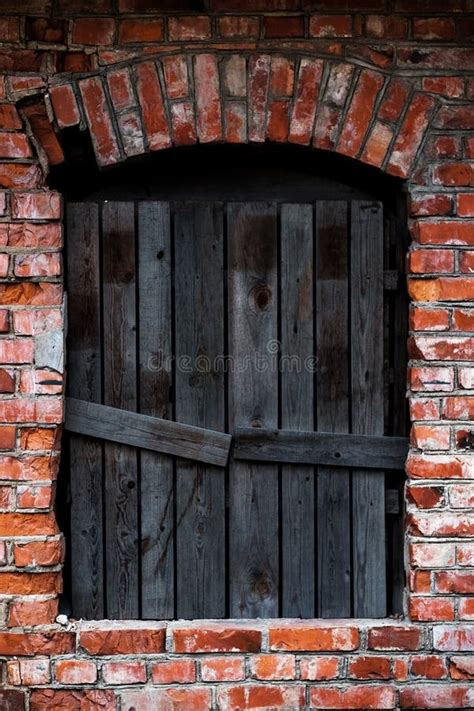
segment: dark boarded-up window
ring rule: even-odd
[[[405,381],[406,303],[402,270],[406,245],[404,202],[393,182],[388,186],[344,161],[330,164],[322,155],[263,148],[232,151],[223,147],[192,152],[176,151],[91,181],[90,188],[67,195],[66,218],[68,313],[68,393],[70,397],[234,435],[227,467],[123,444],[118,426],[113,441],[99,437],[69,434],[62,477],[69,480],[70,597],[73,616],[90,618],[349,617],[381,617],[400,611],[403,582],[401,544],[401,474],[400,441],[390,438],[406,434]]]

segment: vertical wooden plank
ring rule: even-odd
[[[96,402],[101,402],[100,270],[98,206],[92,203],[68,204],[66,219],[67,241],[67,283],[69,328],[68,339],[68,394],[73,397]],[[69,466],[71,493],[71,551],[72,613],[75,618],[99,619],[104,617],[102,458],[102,444],[96,440],[70,434],[69,441]]]
[[[134,204],[122,202],[106,202],[103,207],[103,312],[104,334],[104,404],[130,410],[136,410],[137,400],[136,375],[136,296]],[[137,618],[139,614],[139,583],[137,513],[137,450],[127,446],[108,443],[105,445],[106,541],[107,617],[120,619]]]
[[[345,433],[349,431],[349,363],[348,246],[348,212],[347,203],[343,201],[317,202],[316,223],[316,330],[318,367],[316,377],[316,418],[318,431]],[[317,482],[318,513],[317,518],[318,560],[318,599],[319,617],[346,617],[351,615],[350,483],[349,470],[341,469],[336,472],[330,467],[319,467]]]
[[[311,205],[283,204],[281,210],[281,301],[280,308],[281,330],[281,426],[286,429],[312,430],[314,425],[313,374],[309,360],[314,354],[314,319],[313,307],[314,275],[313,244],[313,210]],[[315,512],[314,468],[310,466],[282,466],[282,588],[281,592],[283,617],[315,617],[315,529],[313,524]]]
[[[235,426],[276,427],[278,423],[278,369],[271,361],[271,354],[275,355],[277,332],[277,213],[275,204],[254,203],[240,204],[228,205],[228,288],[229,310],[229,352],[235,361],[229,375],[229,411],[231,431]],[[278,470],[276,466],[232,461],[229,472],[229,512],[230,617],[276,617],[279,613]]]
[[[220,431],[225,431],[225,393],[224,372],[215,359],[224,354],[223,210],[220,204],[188,204],[176,205],[175,218],[175,332],[177,360],[176,376],[176,419],[180,422],[209,428]],[[188,618],[223,617],[225,613],[225,474],[222,468],[178,459],[176,465],[177,529],[176,533],[177,579],[177,616]],[[189,358],[189,366],[179,360],[183,356]]]
[[[172,377],[172,345],[170,211],[168,203],[158,202],[140,202],[138,206],[138,311],[139,411],[144,414],[168,419],[172,417],[171,397]],[[165,619],[174,617],[174,518],[173,463],[172,457],[142,450],[140,455],[141,559],[142,563],[141,616],[145,619]]]
[[[352,431],[357,434],[384,434],[383,351],[383,211],[380,203],[353,201],[351,207],[351,321]],[[384,472],[354,470],[352,477],[353,557],[354,572],[353,581],[354,615],[362,617],[383,617],[386,613],[386,576]]]

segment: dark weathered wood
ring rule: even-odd
[[[250,428],[237,428],[234,434],[233,456],[237,459],[272,462],[329,465],[340,469],[331,473],[336,477],[347,467],[369,468],[373,470],[388,469],[400,469],[406,459],[408,448],[408,438],[327,433],[303,431],[254,429]]]
[[[167,203],[150,202],[138,204],[138,345],[139,373],[138,388],[140,413],[154,417],[170,419],[172,415],[172,376],[171,289],[170,209]],[[169,456],[142,449],[140,457],[141,560],[142,564],[141,587],[141,616],[146,619],[165,619],[174,617],[174,514],[173,459]]]
[[[228,205],[228,251],[229,351],[235,360],[229,374],[229,415],[231,431],[236,426],[252,426],[275,427],[277,423],[278,372],[271,362],[277,336],[277,217],[275,204],[238,204]],[[230,510],[229,533],[229,555],[230,617],[274,617],[279,615],[279,589],[278,470],[275,465],[256,465],[244,462],[231,461],[229,476],[229,502]],[[256,364],[255,355],[265,359],[267,367],[263,370]]]
[[[351,209],[351,365],[352,431],[357,434],[384,434],[384,397],[383,366],[384,360],[383,335],[383,212],[380,203],[352,201]],[[360,470],[353,473],[352,485],[353,551],[353,587],[354,615],[360,617],[383,617],[386,613],[386,597],[385,498],[385,475],[383,471],[377,472]]]
[[[310,360],[314,353],[314,272],[313,209],[311,205],[283,204],[281,210],[281,283],[280,294],[281,364],[281,427],[296,430],[305,430],[314,428],[314,400],[313,371]],[[314,468],[307,466],[283,466],[282,471],[281,493],[282,521],[281,539],[282,553],[282,566],[281,615],[289,617],[313,617],[315,613],[315,527],[309,523],[315,520],[315,491]],[[238,447],[234,451],[234,457],[239,458]]]
[[[178,361],[176,371],[176,419],[180,422],[221,431],[225,430],[225,394],[224,371],[218,360],[225,353],[224,332],[225,317],[224,306],[223,205],[203,204],[177,204],[175,215],[175,331],[176,351],[179,357],[189,357],[189,368],[181,367]],[[177,618],[225,617],[226,596],[225,591],[226,570],[225,559],[225,480],[222,469],[213,466],[177,459],[176,467],[177,525],[176,534],[177,576]]]
[[[90,203],[68,204],[66,216],[66,226],[68,237],[67,262],[67,285],[69,318],[68,351],[68,393],[74,397],[100,402],[101,392],[100,284],[98,206]],[[104,617],[102,464],[103,460],[102,443],[74,435],[69,438],[69,467],[71,495],[71,575],[72,613],[75,618],[100,619]]]
[[[103,317],[104,401],[106,405],[127,410],[135,410],[137,405],[136,370],[136,288],[134,211],[128,203],[105,203],[102,211],[103,241]],[[139,599],[138,498],[137,453],[135,449],[124,445],[105,443],[105,474],[107,614],[109,618],[129,619],[139,617]],[[98,416],[95,429],[99,431],[106,425]],[[92,413],[96,407],[101,413],[100,406],[90,405]]]
[[[88,435],[118,443],[184,457],[221,466],[226,466],[232,435],[140,414],[135,412],[74,399],[67,398],[65,426],[69,431]]]
[[[344,201],[322,202],[317,203],[316,218],[316,331],[317,353],[316,388],[316,424],[319,431],[341,433],[349,433],[349,364],[348,360],[349,334],[348,277],[348,231],[347,226],[348,206]],[[343,468],[335,477],[333,469],[319,466],[318,470],[317,491],[318,510],[317,519],[318,563],[318,612],[321,617],[351,616],[350,486],[349,470]]]

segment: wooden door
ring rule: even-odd
[[[111,441],[100,440],[100,415],[90,436],[71,433],[64,465],[70,475],[71,509],[70,543],[72,615],[88,618],[350,617],[382,617],[393,610],[394,571],[401,565],[394,554],[393,536],[400,517],[396,489],[407,441],[382,436],[392,435],[393,359],[397,335],[389,325],[400,312],[388,266],[393,235],[380,201],[337,199],[312,202],[232,201],[167,202],[157,201],[84,202],[67,204],[67,283],[69,304],[68,395],[72,398],[232,435],[233,445],[227,466],[154,450],[114,432]]]

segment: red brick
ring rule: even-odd
[[[429,656],[416,656],[411,658],[411,671],[413,675],[429,679],[442,679],[447,677],[447,671],[445,659],[431,655]]]
[[[211,689],[200,686],[192,686],[194,687],[180,688],[157,689],[149,688],[128,690],[122,690],[120,695],[122,711],[148,711],[152,709],[167,710],[200,711],[206,711],[212,707],[211,698]]]
[[[408,590],[415,593],[430,594],[431,590],[431,575],[430,571],[417,570],[415,571],[410,571],[408,575]]]
[[[269,86],[270,70],[270,57],[267,55],[260,55],[256,57],[252,56],[249,61],[249,79],[248,100],[249,122],[249,133],[248,137],[250,142],[263,142],[265,138],[266,114],[266,106]]]
[[[422,87],[424,91],[443,95],[449,98],[458,98],[464,96],[464,79],[461,77],[425,77],[422,83]],[[437,119],[438,123],[439,117],[443,115],[444,108]]]
[[[461,146],[459,138],[457,136],[447,135],[432,136],[427,142],[425,150],[426,156],[435,160],[441,158],[455,158],[460,156],[461,150]]]
[[[459,593],[463,594],[472,593],[474,586],[474,573],[467,571],[442,571],[435,573],[435,587],[438,593]]]
[[[15,379],[12,374],[5,370],[1,369],[0,372],[0,393],[13,393],[15,390]],[[2,355],[5,357],[5,354]]]
[[[0,34],[1,42],[15,43],[20,41],[20,17],[2,17],[0,20]],[[20,7],[17,11],[20,12]]]
[[[15,490],[11,486],[5,485],[0,485],[0,509],[8,511],[13,509],[14,507]],[[0,556],[3,566],[4,552],[4,545],[2,541],[0,548],[2,552]]]
[[[469,468],[466,460],[459,456],[435,455],[429,455],[425,456],[417,454],[413,454],[408,457],[406,468],[407,473],[410,477],[418,479],[461,478],[468,476],[469,472]],[[463,399],[461,398],[446,398],[447,402],[453,399]]]
[[[171,144],[161,89],[155,66],[153,62],[146,62],[136,66],[137,90],[142,111],[143,123],[150,150],[159,150],[170,146]]]
[[[474,542],[468,542],[466,543],[458,543],[456,546],[456,558],[458,565],[467,566],[474,566]]]
[[[36,689],[32,691],[30,705],[31,711],[50,711],[62,709],[92,711],[96,709],[100,709],[100,711],[115,711],[116,705],[116,699],[113,690],[100,689],[102,690],[88,689],[83,690],[75,689],[68,690],[52,689]]]
[[[465,246],[474,245],[474,226],[467,222],[460,222],[452,220],[441,222],[419,222],[417,237],[420,244],[456,245]]]
[[[245,679],[245,666],[244,659],[237,657],[214,657],[201,660],[201,676],[202,680],[207,682],[224,681],[239,681]]]
[[[190,102],[182,102],[171,104],[170,111],[173,139],[173,143],[178,146],[183,145],[191,145],[197,143],[197,135],[195,123],[194,104]]]
[[[319,686],[310,688],[310,703],[312,707],[323,709],[391,709],[395,708],[396,702],[395,691],[393,687],[387,686],[380,686],[354,685],[350,687],[325,687]]]
[[[474,642],[474,627],[471,625],[450,625],[436,626],[433,630],[433,645],[436,650],[452,652],[463,651],[472,651],[472,646]]]
[[[87,45],[99,45],[104,46],[113,44],[114,31],[115,23],[113,19],[105,18],[83,18],[74,20],[72,34],[72,42],[76,44]]]
[[[17,487],[17,509],[48,509],[51,507],[53,500],[53,491],[51,486],[29,486],[24,485]]]
[[[393,137],[393,132],[391,128],[384,124],[377,122],[374,125],[369,135],[363,152],[361,158],[361,160],[377,167],[381,167],[387,154],[388,148]]]
[[[19,115],[15,105],[11,104],[0,104],[0,126],[4,129],[18,129],[22,128],[22,123]]]
[[[97,678],[97,671],[95,663],[87,660],[67,659],[57,660],[55,667],[55,673],[56,681],[62,684],[88,684],[95,683]]]
[[[182,660],[175,659],[173,660],[152,663],[151,671],[152,682],[155,684],[192,683],[196,680],[195,660],[188,659]],[[203,680],[206,680],[203,675]]]
[[[204,40],[211,38],[211,29],[210,18],[206,16],[172,16],[168,18],[168,32],[170,41],[181,41]]]
[[[14,595],[45,595],[57,593],[62,591],[62,579],[60,574],[56,573],[30,573],[0,572],[0,593]],[[10,515],[20,515],[18,514],[0,514],[3,517]],[[38,535],[42,535],[39,530]],[[10,534],[1,534],[4,535],[12,535]],[[42,514],[34,514],[38,516]],[[15,535],[22,535],[18,533]]]
[[[115,163],[120,160],[120,152],[109,112],[101,79],[97,76],[79,81],[79,85],[83,100],[86,115],[92,138],[97,159],[100,165],[107,165]]]
[[[423,330],[434,331],[443,331],[449,329],[449,312],[445,309],[436,309],[416,307],[410,309],[410,329],[417,331]]]
[[[57,122],[60,128],[64,128],[76,125],[80,120],[80,114],[75,95],[72,86],[68,84],[64,84],[51,87],[49,93]]]
[[[438,403],[435,399],[421,398],[410,398],[409,400],[410,416],[412,420],[428,420],[439,419],[440,415],[440,408]]]
[[[457,195],[457,214],[461,217],[474,217],[474,194],[464,193]]]
[[[292,143],[307,145],[310,143],[313,130],[314,121],[318,100],[320,85],[323,69],[323,64],[322,60],[303,59],[301,61],[298,76],[293,110],[291,118],[290,128],[288,140]]]
[[[467,620],[474,621],[474,598],[470,597],[468,598],[460,598],[459,601],[458,613],[459,619],[463,620]],[[472,644],[471,647],[472,650]]]
[[[60,20],[52,20],[45,18],[27,18],[27,36],[30,41],[41,42],[52,44],[61,44],[65,42],[65,40],[67,29],[67,22]]]
[[[30,457],[26,456],[18,457],[0,456],[0,478],[11,480],[52,480],[56,478],[59,466],[58,458],[49,456]]]
[[[304,23],[304,18],[301,16],[264,16],[264,38],[293,37],[304,37],[305,32]]]
[[[455,656],[450,659],[449,667],[450,677],[455,680],[474,679],[474,657],[470,656]]]
[[[32,132],[36,140],[40,145],[46,155],[48,162],[50,166],[58,165],[64,162],[65,159],[63,150],[58,140],[56,133],[53,128],[44,100],[40,99],[31,104],[25,105],[23,111],[28,120]]]
[[[29,566],[52,566],[60,564],[63,560],[64,548],[62,540],[49,540],[40,542],[18,543],[14,544],[14,558],[15,564],[18,568]]]
[[[271,100],[268,107],[267,124],[267,136],[270,141],[279,142],[284,142],[288,139],[289,123],[289,101],[285,100]]]
[[[321,681],[334,679],[338,677],[339,673],[339,660],[337,657],[323,656],[312,656],[310,657],[304,657],[300,659],[300,669],[301,679],[313,681]]]
[[[15,600],[10,604],[8,626],[11,627],[33,627],[37,625],[48,625],[54,623],[58,613],[58,598],[54,599],[29,601]],[[43,653],[39,647],[37,653]],[[71,650],[73,649],[73,644]]]
[[[0,223],[0,244],[4,246],[13,247],[17,247],[52,248],[61,246],[61,224],[11,223]]]
[[[146,669],[144,661],[121,661],[119,662],[107,662],[102,665],[102,676],[106,684],[115,685],[123,684],[142,683],[146,682]]]
[[[408,32],[408,22],[406,18],[397,16],[369,15],[366,19],[366,33],[368,37],[379,39],[406,39]]]
[[[338,63],[331,67],[323,99],[323,105],[319,110],[315,125],[313,143],[315,147],[329,150],[333,148],[336,140],[340,121],[342,117],[342,111],[348,95],[354,73],[354,67],[349,64]]]
[[[305,705],[305,700],[304,685],[295,684],[293,685],[283,685],[273,686],[269,685],[235,686],[219,686],[217,692],[217,700],[219,707],[223,711],[231,711],[239,709],[302,709]]]
[[[435,122],[436,127],[441,128],[445,128],[457,130],[461,129],[468,130],[474,130],[474,107],[471,105],[464,105],[462,106],[446,106],[442,107],[437,115]]]
[[[353,678],[362,679],[386,679],[390,678],[390,658],[386,657],[366,656],[359,656],[351,659],[349,663],[349,676]]]
[[[474,186],[474,164],[458,162],[453,162],[451,163],[444,163],[434,167],[433,170],[433,182],[436,184],[459,187],[465,187]]]
[[[20,429],[20,446],[24,451],[33,450],[56,450],[59,446],[59,433],[57,428],[48,428],[32,427],[30,428],[24,428]]]
[[[145,150],[143,136],[143,131],[139,114],[137,111],[130,111],[125,114],[121,114],[117,119],[120,132],[125,153],[128,157],[142,154]]]
[[[434,597],[411,597],[409,600],[409,610],[410,618],[415,622],[444,621],[450,621],[454,619],[454,601],[446,598]]]
[[[380,119],[391,121],[397,121],[401,114],[405,106],[409,91],[409,85],[403,80],[397,78],[391,80],[386,89],[381,103],[378,115]]]
[[[16,163],[0,163],[0,188],[13,189],[28,189],[40,187],[42,180],[40,168],[37,163],[28,164]]]
[[[405,627],[385,626],[380,628],[375,627],[369,630],[367,643],[368,649],[381,650],[415,650],[419,649],[422,641],[421,631],[419,628],[406,626]]]
[[[195,57],[194,71],[197,113],[197,129],[200,142],[205,143],[216,141],[222,139],[222,127],[219,80],[217,60],[215,56],[211,54],[200,54]]]
[[[455,24],[453,18],[427,18],[415,17],[412,21],[413,38],[420,40],[446,40],[453,39],[455,35]]]
[[[449,214],[452,212],[452,197],[444,194],[439,194],[437,195],[417,195],[412,197],[410,203],[410,214],[418,216],[441,216]]]
[[[442,487],[433,487],[423,486],[421,487],[409,486],[406,493],[408,502],[414,504],[421,509],[428,509],[442,506],[445,502],[444,495],[444,491]]]
[[[59,194],[55,192],[17,192],[11,196],[11,202],[12,216],[16,219],[59,219],[61,215],[61,199]]]
[[[393,662],[393,678],[398,681],[405,681],[408,677],[408,664],[406,659],[402,658],[396,658]]]
[[[108,627],[102,628],[91,624],[90,629],[83,628],[80,633],[80,646],[91,655],[138,654],[155,654],[164,652],[165,630],[163,625],[157,624],[148,626],[144,623],[134,626],[130,623],[122,627],[119,622]]]
[[[414,163],[418,149],[423,138],[429,122],[431,112],[434,106],[434,98],[423,94],[415,94],[411,102],[399,131],[398,137],[395,142],[387,169],[388,172],[403,178],[407,177]]]
[[[373,71],[364,69],[360,74],[356,89],[353,97],[337,147],[338,152],[353,157],[357,156],[362,146],[363,141],[373,114],[374,105],[378,94],[383,85],[383,77]]]
[[[126,19],[121,21],[119,27],[119,43],[127,44],[128,43],[151,43],[163,40],[164,32],[164,27],[163,20],[155,18],[139,19]]]
[[[450,431],[449,427],[431,426],[417,424],[412,427],[410,440],[412,445],[413,446],[419,449],[438,450],[448,450],[450,446]]]
[[[442,567],[449,567],[455,565],[455,547],[453,543],[441,543],[432,542],[428,543],[412,543],[409,547],[409,559],[412,566],[425,568]]]
[[[54,535],[59,532],[54,515],[41,513],[36,514],[18,513],[13,513],[9,514],[0,514],[0,536],[17,536],[40,535]]]
[[[234,101],[226,103],[224,111],[225,135],[225,141],[229,143],[243,143],[247,142],[247,107],[245,102],[239,102]]]
[[[280,12],[281,11],[295,11],[301,9],[301,4],[300,0],[272,0],[270,7],[268,0],[210,0],[210,8],[214,11],[236,12],[247,11],[259,12],[264,11]]]
[[[448,419],[474,419],[474,398],[468,397],[449,397],[451,398],[446,398],[443,410],[444,417]]]
[[[449,488],[450,500],[451,508],[474,508],[474,484],[463,484],[461,485],[455,485]]]
[[[31,147],[26,135],[22,133],[17,133],[0,131],[0,158],[29,158],[32,154]]]
[[[474,300],[474,279],[455,277],[440,277],[435,279],[410,279],[408,283],[408,290],[411,297],[414,301],[422,301],[426,302],[435,301],[453,301]],[[468,342],[454,341],[443,341],[443,348],[446,354],[441,358],[452,357],[452,348],[456,349],[457,355],[461,354],[461,350],[458,346],[466,346],[464,355],[460,359],[467,359],[471,358],[473,354],[468,355],[467,346],[468,348]]]
[[[457,709],[472,707],[472,691],[469,686],[460,687],[435,684],[431,685],[425,684],[420,685],[411,685],[400,690],[400,707],[404,708],[431,709],[435,708],[442,709]]]
[[[359,646],[359,634],[357,629],[353,627],[324,626],[318,623],[312,625],[304,622],[297,622],[293,623],[280,626],[272,625],[269,630],[269,642],[271,650],[292,651],[353,651]]]
[[[352,16],[348,15],[315,15],[310,18],[310,23],[309,32],[311,37],[325,38],[332,37],[352,37]]]
[[[474,368],[466,367],[458,367],[458,380],[459,388],[469,389],[473,389],[474,385]]]
[[[454,272],[455,263],[453,250],[428,249],[417,249],[409,253],[409,268],[412,273],[427,274],[441,272]]]
[[[231,38],[258,37],[259,31],[259,20],[257,17],[235,16],[229,16],[218,18],[219,34],[224,38]]]
[[[294,65],[294,61],[286,57],[278,56],[273,56],[271,62],[271,89],[273,96],[292,96],[294,88],[294,80],[295,76]]]
[[[474,533],[474,525],[471,519],[464,513],[442,513],[438,511],[434,512],[425,512],[418,511],[411,513],[408,518],[408,526],[409,532],[416,536],[471,537]]]
[[[7,662],[7,674],[9,684],[30,686],[47,684],[51,681],[50,667],[50,663],[49,659],[22,659]]]
[[[55,253],[40,253],[38,254],[17,256],[15,262],[14,273],[16,277],[59,276],[61,273],[61,258],[59,254]]]
[[[74,652],[75,634],[68,632],[55,632],[45,631],[43,632],[28,633],[10,632],[0,632],[0,654],[8,656],[26,656],[55,654],[56,655]]]
[[[175,653],[207,653],[230,652],[260,652],[262,636],[260,629],[244,625],[215,624],[210,625],[201,624],[195,627],[178,627],[173,630],[174,649]]]
[[[295,678],[295,659],[294,655],[265,654],[253,656],[250,660],[250,668],[252,677],[261,680],[282,680]]]
[[[10,450],[15,448],[16,436],[16,427],[12,426],[0,426],[0,450]]]
[[[118,111],[131,108],[135,103],[132,85],[130,77],[130,72],[128,68],[124,68],[122,69],[114,70],[107,73],[107,80],[110,94],[114,108]]]
[[[474,331],[474,310],[453,309],[453,330],[462,331]]]
[[[189,95],[189,89],[187,59],[185,55],[177,55],[163,58],[162,62],[164,74],[167,96],[172,99],[183,98]]]

